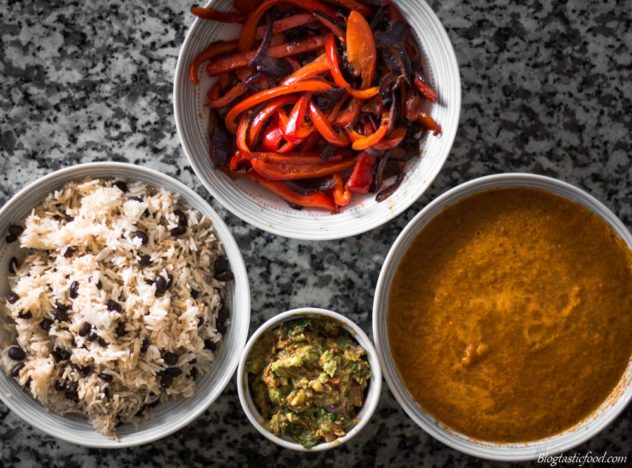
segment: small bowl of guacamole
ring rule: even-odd
[[[382,376],[376,352],[368,337],[357,325],[342,315],[324,309],[302,308],[279,314],[262,325],[253,335],[247,344],[238,369],[238,388],[241,404],[247,416],[256,429],[269,439],[281,446],[300,451],[313,451],[326,450],[340,445],[355,436],[369,421],[379,400]]]

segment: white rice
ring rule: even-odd
[[[141,183],[106,180],[88,180],[80,183],[70,183],[52,194],[26,218],[19,241],[25,257],[9,280],[11,293],[0,305],[8,319],[6,325],[14,338],[11,343],[3,343],[0,353],[0,366],[47,408],[59,414],[76,413],[87,416],[98,431],[115,438],[117,424],[148,418],[154,405],[173,397],[191,397],[196,390],[195,375],[207,372],[214,360],[214,351],[226,323],[217,323],[219,314],[224,322],[223,302],[225,283],[214,279],[215,260],[224,254],[210,221],[195,210],[184,206],[174,194]],[[175,236],[170,231],[182,224],[177,209],[186,215],[186,232]],[[24,360],[11,359],[9,349],[17,345],[27,354]],[[158,276],[171,283],[163,294],[156,290]],[[144,246],[140,237],[132,235],[138,231],[146,233],[148,242]],[[151,256],[151,264],[143,267],[139,262],[144,255]]]

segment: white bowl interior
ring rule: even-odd
[[[391,355],[388,338],[387,323],[390,286],[399,264],[410,245],[424,227],[440,212],[464,198],[485,191],[498,188],[531,188],[543,190],[572,200],[601,216],[626,243],[632,250],[632,236],[620,220],[606,207],[592,196],[571,185],[552,178],[527,174],[502,174],[477,179],[459,186],[445,193],[422,210],[404,229],[389,252],[381,271],[376,290],[373,309],[373,334],[385,378],[396,399],[410,417],[429,434],[449,446],[468,454],[493,460],[518,461],[533,459],[544,453],[552,455],[577,446],[600,431],[623,410],[632,397],[632,361],[612,394],[592,415],[569,430],[548,438],[532,442],[505,444],[477,441],[450,429],[422,410],[406,388]]]
[[[74,416],[61,416],[48,411],[28,394],[24,393],[19,385],[0,370],[0,397],[7,406],[23,419],[44,432],[66,441],[86,446],[116,448],[143,444],[163,437],[183,427],[204,411],[220,394],[230,379],[236,367],[248,334],[250,315],[250,298],[247,274],[240,252],[229,230],[217,213],[198,195],[176,180],[154,171],[129,164],[115,163],[94,163],[76,166],[56,172],[29,185],[10,200],[0,212],[0,297],[8,293],[8,260],[19,252],[18,243],[6,244],[4,237],[9,224],[21,222],[37,204],[51,192],[69,181],[87,177],[102,178],[120,177],[129,180],[140,180],[178,194],[185,203],[201,212],[210,219],[229,259],[235,280],[228,285],[227,304],[231,312],[230,324],[218,352],[217,359],[209,373],[197,378],[198,390],[192,398],[179,398],[160,405],[155,410],[155,417],[141,424],[137,428],[130,424],[121,425],[117,430],[120,439],[116,442],[97,432],[86,419]],[[9,337],[1,330],[0,342],[4,343]]]
[[[239,26],[196,19],[188,33],[179,55],[174,86],[174,107],[178,133],[185,152],[195,172],[206,188],[221,204],[243,220],[261,229],[286,237],[311,240],[337,239],[365,232],[393,219],[418,199],[434,180],[448,156],[457,131],[461,102],[460,78],[457,61],[450,40],[436,15],[423,0],[397,0],[397,4],[412,26],[421,46],[427,78],[439,95],[439,103],[426,108],[444,129],[441,137],[427,136],[420,141],[420,157],[411,163],[402,186],[386,201],[377,204],[373,195],[357,197],[341,213],[334,215],[318,210],[294,210],[284,201],[248,180],[233,180],[221,171],[214,169],[209,157],[208,111],[205,107],[206,95],[213,82],[200,67],[201,84],[195,87],[188,78],[188,67],[194,57],[213,41],[238,38]],[[220,9],[228,9],[233,0],[213,0],[208,4]]]
[[[367,335],[354,323],[346,317],[331,311],[315,308],[301,308],[282,313],[264,323],[252,336],[247,344],[238,368],[238,390],[241,403],[246,415],[250,421],[260,433],[270,440],[281,446],[298,451],[307,452],[322,451],[337,447],[349,440],[359,433],[368,422],[375,410],[380,398],[382,377],[380,366],[376,351]],[[265,331],[275,328],[283,322],[303,317],[328,318],[338,321],[357,341],[367,352],[367,357],[373,374],[369,386],[364,406],[358,414],[356,419],[360,421],[352,427],[350,431],[340,438],[330,443],[322,443],[310,449],[304,447],[288,438],[280,438],[268,431],[263,425],[264,421],[252,399],[249,387],[245,364],[253,345]]]

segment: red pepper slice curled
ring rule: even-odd
[[[373,181],[373,172],[376,162],[376,157],[364,152],[362,152],[359,156],[350,177],[347,182],[347,186],[350,191],[361,193],[367,193],[369,190]]]
[[[337,207],[330,195],[320,192],[307,195],[302,195],[292,190],[283,183],[267,180],[255,173],[249,173],[248,177],[263,187],[274,193],[289,203],[308,208],[313,208],[324,209],[334,213],[338,211]]]
[[[241,12],[226,12],[222,11],[212,8],[193,6],[191,9],[191,13],[196,16],[203,19],[216,21],[226,23],[241,23],[246,20],[246,15]]]

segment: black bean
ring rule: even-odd
[[[13,292],[10,292],[6,297],[6,301],[10,304],[15,304],[20,298],[21,297],[17,294]]]
[[[84,366],[80,368],[80,372],[83,377],[85,377],[89,376],[92,372],[92,367],[90,366]]]
[[[44,318],[40,323],[40,328],[45,331],[49,331],[53,324],[53,322],[52,320],[48,318]]]
[[[197,363],[197,359],[195,357],[193,360],[192,358],[189,362],[190,365],[196,364]]]
[[[222,255],[218,257],[217,257],[214,262],[214,273],[218,273],[230,270],[230,264],[226,256]]]
[[[65,361],[65,360],[69,360],[71,356],[71,352],[61,348],[53,348],[55,349],[51,353],[56,362]]]
[[[95,333],[91,333],[88,338],[89,343],[90,342],[93,342],[98,339],[99,339],[99,336]]]
[[[82,337],[83,337],[87,336],[90,332],[92,328],[91,324],[87,322],[84,322],[81,326],[78,332],[78,335]]]
[[[17,239],[17,237],[10,234],[8,234],[5,238],[6,243],[10,244],[11,243],[15,242]]]
[[[154,283],[156,287],[156,296],[158,296],[162,295],[166,292],[167,286],[167,280],[165,280],[165,278],[161,276],[157,276],[154,281]]]
[[[79,399],[77,385],[76,383],[71,383],[65,391],[64,394],[65,398],[78,403]]]
[[[110,299],[106,301],[107,310],[111,311],[122,312],[122,308],[120,304],[117,302],[113,300]]]
[[[195,290],[196,289],[191,288],[190,293],[192,298],[196,300],[199,295],[199,291]]]
[[[178,358],[177,354],[171,352],[167,352],[163,354],[163,359],[166,364],[170,366],[175,366],[173,365],[177,364]]]
[[[130,197],[129,198],[129,199],[135,201],[139,202],[143,202],[143,201],[142,197],[138,196],[132,196]]]
[[[32,313],[29,311],[28,311],[24,313],[18,313],[17,317],[20,319],[27,320],[32,318]]]
[[[200,316],[199,318],[198,316],[198,327],[201,327],[205,322],[205,321],[204,317]]]
[[[132,233],[131,238],[133,239],[137,238],[141,240],[141,245],[146,245],[149,241],[148,235],[145,232],[141,231],[136,231]]]
[[[9,261],[9,271],[11,274],[15,274],[19,265],[18,261],[16,257],[11,257]]]
[[[108,343],[104,338],[100,337],[98,337],[98,343],[101,347],[105,347],[109,344]]]
[[[216,329],[219,334],[223,335],[226,333],[227,327],[225,322],[220,322],[216,324]]]
[[[225,282],[230,281],[234,279],[234,274],[229,270],[221,272],[217,272],[214,274],[214,278],[219,281]]]
[[[77,281],[73,281],[70,285],[69,292],[69,297],[72,299],[74,299],[78,297],[78,294],[79,284]]]
[[[142,267],[150,266],[152,264],[152,260],[150,255],[141,255],[139,258],[139,265]]]
[[[190,370],[189,377],[193,380],[195,380],[197,378],[198,374],[198,369],[195,367],[194,367]]]
[[[74,217],[66,213],[64,216],[65,221],[69,223],[70,222],[74,221]]]
[[[212,341],[209,339],[205,339],[204,342],[204,349],[209,349],[207,350],[215,351],[217,348],[217,344]]]
[[[174,211],[174,215],[178,218],[178,222],[179,226],[187,227],[188,226],[188,222],[186,214],[182,211],[178,209]]]
[[[128,190],[128,184],[123,181],[117,181],[112,184],[116,187],[121,191],[125,194]]]
[[[180,368],[176,367],[170,367],[164,370],[165,374],[167,374],[173,376],[174,378],[177,377],[183,373],[183,372]]]
[[[76,250],[76,249],[72,247],[68,247],[64,250],[63,257],[66,258],[71,258],[74,254]]]
[[[144,353],[147,351],[150,344],[149,340],[145,338],[142,343],[140,348],[140,352],[143,353]]]
[[[64,391],[66,387],[65,388],[65,383],[62,381],[56,381],[54,385],[54,388],[58,391]]]
[[[20,347],[16,346],[11,346],[10,348],[9,346],[8,354],[11,359],[17,361],[21,361],[25,359],[26,357],[26,353]]]
[[[187,231],[187,227],[185,226],[180,225],[170,230],[170,234],[175,237],[181,236],[182,235]]]
[[[167,388],[171,386],[173,382],[174,378],[173,376],[167,373],[163,373],[161,378],[161,382],[160,383],[162,388]]]
[[[99,280],[96,285],[96,288],[99,290],[101,290],[103,286],[102,282],[99,278]]]
[[[69,307],[63,304],[57,303],[55,308],[53,312],[55,319],[56,320],[62,322],[67,322],[69,319],[68,313]]]
[[[105,397],[109,399],[110,395],[110,389],[107,387],[106,386],[103,390],[103,392],[105,396]]]
[[[98,376],[99,378],[108,383],[112,382],[114,378],[114,376],[110,374],[104,373],[99,373]]]
[[[24,232],[24,228],[23,227],[18,225],[13,224],[8,226],[8,233],[16,237],[18,237]]]
[[[118,337],[121,337],[126,335],[125,323],[123,322],[119,322],[117,325],[115,332]]]
[[[145,217],[149,217],[150,216],[150,212],[149,209],[145,209],[145,212],[144,210],[143,214]]]

